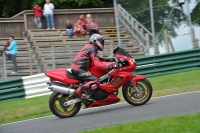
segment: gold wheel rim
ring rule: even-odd
[[[63,97],[63,94],[60,93],[56,95],[53,102],[54,106],[54,108],[56,111],[57,112],[62,115],[69,115],[73,113],[76,109],[77,107],[77,103],[71,105],[67,107],[62,107],[61,104],[64,104],[62,103],[69,101],[67,100],[71,100],[74,99],[69,97],[71,96],[67,96]]]
[[[127,97],[131,102],[136,103],[141,103],[145,101],[148,97],[150,94],[150,89],[147,83],[143,81],[138,81],[137,85],[138,91],[139,89],[139,94],[136,93],[132,90],[134,90],[132,85],[130,83],[128,86],[126,90],[126,93]]]

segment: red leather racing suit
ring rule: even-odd
[[[96,46],[93,44],[86,44],[82,49],[77,55],[75,58],[71,67],[72,73],[75,77],[83,81],[91,81],[93,80],[98,81],[98,77],[95,76],[88,71],[91,66],[94,65],[97,67],[100,67],[102,69],[107,70],[112,68],[113,66],[113,64],[114,58],[107,59],[99,58],[97,54],[98,54],[98,50]],[[111,63],[108,63],[109,62]]]

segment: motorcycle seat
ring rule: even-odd
[[[74,79],[78,80],[77,79],[73,74],[72,74],[70,70],[66,70],[66,74],[69,78]]]

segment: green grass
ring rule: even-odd
[[[0,124],[2,124],[12,122],[29,119],[34,118],[51,115],[52,114],[48,106],[48,102],[49,96],[42,96],[42,97],[27,99],[25,99],[14,101],[2,103],[0,105]]]
[[[172,117],[157,118],[157,119],[146,120],[135,122],[130,122],[112,126],[104,127],[86,131],[80,132],[81,133],[199,133],[200,131],[200,113],[195,114],[182,116]]]
[[[33,98],[24,100],[20,100],[8,102],[0,103],[0,124],[8,123],[23,120],[51,115],[53,115],[52,114],[49,109],[48,104],[49,96],[43,96],[41,97]],[[200,70],[196,70],[198,71],[193,71],[174,74],[156,77],[148,78],[148,79],[151,83],[153,87],[153,97],[161,96],[165,95],[181,93],[185,92],[196,91],[200,90],[199,82],[198,78],[200,74]],[[121,92],[120,91],[119,96],[120,98],[121,96],[122,102],[123,100]]]
[[[165,95],[181,93],[185,92],[196,91],[200,90],[199,81],[200,70],[195,70],[197,71],[192,71],[180,73],[167,75],[163,76],[148,78],[151,83],[153,87],[154,92],[153,93],[153,97],[161,96]]]

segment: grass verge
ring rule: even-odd
[[[44,96],[40,97],[23,100],[20,100],[2,103],[0,105],[0,110],[1,108],[0,115],[0,124],[3,124],[23,120],[40,117],[47,116],[52,114],[49,109],[48,104],[49,96]],[[199,81],[197,78],[200,74],[200,70],[196,70],[198,71],[192,71],[174,74],[156,77],[148,78],[148,79],[151,83],[153,87],[153,97],[161,96],[165,95],[181,93],[187,92],[196,91],[200,90]],[[124,101],[122,97],[122,93],[120,91],[119,96],[122,100],[120,101]]]
[[[174,117],[167,117],[155,119],[146,120],[135,122],[130,122],[117,125],[113,126],[99,128],[91,130],[80,132],[81,133],[198,133],[200,130],[200,113],[196,113],[198,114],[187,115]]]

